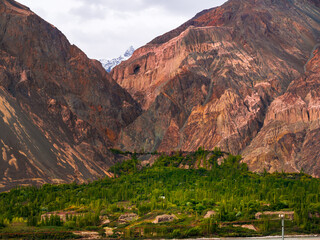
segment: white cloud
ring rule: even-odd
[[[201,10],[221,5],[225,0],[197,0],[196,4],[193,0],[17,0],[21,3],[29,7],[40,16],[57,27],[66,35],[70,42],[76,45],[80,48],[91,58],[111,58],[119,56],[132,44],[136,49],[160,35],[177,27],[192,17]]]

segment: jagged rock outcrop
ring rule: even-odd
[[[137,50],[129,60],[120,64],[112,72],[113,78],[133,96],[142,106],[145,112],[132,123],[121,131],[118,146],[127,150],[154,150],[169,151],[173,149],[194,150],[201,146],[211,150],[216,146],[234,154],[244,153],[251,169],[258,170],[257,163],[251,164],[250,152],[255,151],[253,139],[258,139],[262,127],[268,125],[268,119],[274,118],[268,108],[275,98],[271,108],[278,108],[277,101],[282,101],[280,96],[285,93],[290,84],[304,74],[306,64],[314,46],[320,43],[320,11],[318,2],[309,0],[282,0],[278,1],[266,0],[231,0],[222,6],[201,12],[192,19],[178,28],[155,39],[145,46]],[[299,112],[306,107],[304,101],[297,98],[291,103],[297,110],[284,113],[282,117],[294,122],[308,118],[308,111]],[[264,161],[277,162],[272,154],[257,160],[259,163]],[[275,169],[280,171],[284,167],[282,159]],[[288,168],[284,170],[298,171],[298,168]],[[314,174],[310,167],[306,172]],[[313,118],[318,119],[316,112]],[[300,137],[294,140],[300,142]]]
[[[20,184],[83,181],[105,176],[108,168],[114,161],[108,149],[116,140],[120,129],[130,124],[141,112],[139,104],[108,75],[98,61],[88,59],[86,55],[75,46],[70,44],[63,34],[57,29],[37,16],[26,7],[12,0],[2,0],[0,4],[0,120],[0,189],[4,190],[12,186]]]

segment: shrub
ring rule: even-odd
[[[64,224],[64,226],[70,229],[74,229],[76,226],[76,222],[74,221],[66,221]]]
[[[201,231],[200,227],[194,227],[190,229],[185,232],[185,237],[190,237],[199,236]]]
[[[173,238],[177,238],[181,237],[181,233],[180,229],[176,229],[172,232],[172,236]]]
[[[1,220],[0,223],[0,229],[6,227],[6,226]]]

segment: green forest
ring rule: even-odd
[[[119,239],[212,237],[221,236],[261,236],[279,234],[281,230],[281,222],[276,213],[280,211],[285,213],[286,234],[301,234],[320,233],[320,180],[307,175],[302,171],[298,173],[253,173],[249,171],[247,165],[241,162],[241,156],[235,156],[222,152],[218,148],[211,152],[200,148],[196,152],[188,153],[178,152],[168,155],[157,153],[149,153],[154,160],[153,164],[145,164],[139,159],[143,154],[124,152],[113,150],[114,154],[124,156],[126,160],[113,166],[110,171],[115,176],[84,184],[70,184],[54,185],[46,184],[40,187],[19,187],[0,194],[0,238],[17,238],[32,239],[55,238],[80,238],[74,232],[83,230],[98,232],[102,238]],[[170,221],[154,222],[157,217],[164,215],[175,216]],[[132,216],[132,219],[126,218],[126,214]]]

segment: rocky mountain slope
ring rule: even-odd
[[[258,170],[265,169],[269,171],[274,171],[282,169],[291,172],[296,172],[302,169],[306,172],[315,176],[320,176],[320,79],[320,44],[314,50],[310,59],[306,66],[306,73],[302,76],[292,82],[285,93],[274,100],[271,104],[264,120],[264,125],[260,132],[243,153],[245,157],[244,161],[248,163],[253,170]]]
[[[110,76],[103,68],[100,62],[88,59],[84,53],[69,42],[60,31],[40,18],[26,7],[12,0],[2,0],[0,7],[0,192],[16,185],[83,181],[108,175],[107,169],[117,161],[108,149],[113,146],[124,150],[169,151],[175,150],[192,151],[201,146],[207,149],[218,147],[234,154],[242,154],[252,170],[287,171],[304,171],[320,178],[319,138],[320,134],[319,60],[320,56],[320,8],[318,0],[231,0],[220,7],[203,11],[178,28],[155,39],[145,46],[135,51],[132,57],[113,69]]]
[[[17,184],[37,184],[47,182],[60,182],[83,181],[105,176],[108,168],[114,161],[113,156],[106,150],[116,142],[117,135],[121,128],[128,126],[141,112],[140,105],[108,75],[98,61],[88,59],[84,53],[75,46],[70,44],[63,34],[57,29],[37,16],[26,7],[12,0],[1,0],[0,5],[0,137],[0,188],[3,190]]]
[[[140,103],[144,111],[133,123],[121,130],[118,146],[124,150],[169,151],[176,149],[187,151],[197,149],[200,145],[210,150],[217,146],[234,154],[243,154],[246,161],[253,170],[288,171],[299,171],[303,168],[307,172],[319,177],[319,153],[317,132],[319,128],[319,112],[317,96],[320,90],[302,82],[316,81],[315,73],[317,66],[316,59],[317,53],[311,54],[320,42],[320,13],[319,2],[315,0],[229,0],[224,6],[203,11],[178,28],[155,39],[145,46],[135,51],[132,57],[112,70],[112,77]]]
[[[107,72],[111,72],[111,71],[115,66],[119,65],[122,61],[126,61],[127,60],[131,57],[135,50],[132,45],[125,51],[125,53],[117,58],[112,59],[110,60],[106,59],[102,59],[98,60],[102,63],[102,65],[105,69]]]

